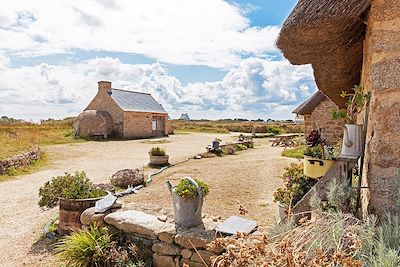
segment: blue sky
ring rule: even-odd
[[[33,3],[17,0],[12,3],[0,3],[0,38],[4,40],[0,45],[0,115],[36,120],[49,117],[59,118],[78,114],[96,93],[97,80],[111,80],[114,87],[149,92],[170,111],[171,117],[177,117],[182,113],[188,113],[193,118],[206,118],[211,119],[245,117],[250,119],[263,118],[285,119],[293,117],[290,111],[316,90],[310,66],[291,66],[276,49],[274,44],[281,25],[297,1],[256,0],[250,1],[195,0],[191,1],[123,0],[54,1],[37,0]]]

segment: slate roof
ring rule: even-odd
[[[123,111],[151,112],[154,113],[167,113],[165,109],[150,95],[152,94],[130,91],[111,88],[111,97],[118,105]]]
[[[324,93],[321,92],[323,91],[317,91],[316,93],[300,105],[292,112],[298,115],[304,115],[311,114],[314,109],[323,101],[327,98],[326,97]]]

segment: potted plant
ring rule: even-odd
[[[303,173],[303,164],[292,163],[290,166],[286,167],[284,172],[281,177],[284,182],[284,186],[279,188],[274,194],[274,202],[278,203],[279,209],[279,215],[282,220],[286,218],[291,209],[297,204],[312,187],[316,184],[317,180],[306,176]]]
[[[150,161],[149,165],[154,166],[165,166],[169,165],[169,157],[170,156],[166,155],[166,151],[162,148],[157,146],[158,147],[153,147],[149,152],[150,157]]]
[[[347,123],[344,126],[344,135],[343,139],[341,155],[351,157],[358,157],[363,155],[364,143],[363,124],[357,124],[357,115],[363,110],[365,106],[369,101],[371,97],[371,92],[365,93],[364,94],[362,86],[354,85],[352,94],[345,91],[342,92],[340,96],[347,99],[346,106],[346,111],[342,110],[332,110],[332,118],[339,120],[343,120]]]
[[[332,167],[334,163],[334,159],[333,146],[329,145],[322,139],[319,131],[313,130],[310,134],[306,139],[307,148],[304,154],[304,175],[314,178],[319,178],[325,175]]]
[[[173,188],[171,184],[168,180],[167,185],[172,197],[174,212],[175,223],[180,226],[191,227],[197,226],[202,224],[202,212],[203,198],[209,193],[209,189],[207,184],[195,178],[185,177]]]
[[[62,176],[53,177],[51,181],[47,181],[39,190],[40,199],[38,205],[42,208],[52,208],[59,205],[59,217],[58,232],[62,234],[69,234],[72,230],[76,230],[81,227],[80,216],[87,208],[94,206],[96,201],[107,195],[107,192],[95,186],[86,176],[85,172],[78,172],[78,171],[73,174],[66,173]]]

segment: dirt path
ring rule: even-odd
[[[41,243],[36,241],[40,238],[43,225],[57,215],[57,209],[42,212],[37,205],[39,188],[46,181],[57,175],[78,170],[84,170],[94,182],[108,182],[110,175],[120,169],[142,167],[148,163],[148,152],[155,144],[148,143],[154,140],[135,140],[127,141],[91,142],[76,144],[51,146],[44,148],[50,159],[50,165],[38,172],[0,183],[0,191],[3,195],[0,199],[0,266],[54,266],[54,258],[50,257]],[[281,148],[272,148],[263,141],[264,145],[256,149],[243,152],[239,155],[229,157],[191,161],[170,170],[155,180],[154,184],[139,194],[152,201],[167,200],[164,181],[168,175],[177,179],[183,174],[194,174],[210,183],[212,192],[208,198],[205,208],[207,212],[225,215],[234,213],[238,206],[235,201],[240,191],[241,203],[257,203],[260,212],[251,212],[250,217],[268,216],[273,211],[271,199],[271,193],[279,183],[275,176],[279,174],[285,165],[290,161],[279,156]],[[175,135],[165,139],[170,142],[160,145],[167,149],[171,162],[181,161],[188,156],[204,151],[206,145],[215,137],[219,137],[224,141],[233,141],[232,137],[228,135],[202,134]],[[162,190],[165,194],[159,194],[159,200],[151,194]],[[125,201],[133,201],[140,195],[128,197]],[[235,180],[235,187],[229,186]],[[163,203],[170,203],[169,200]]]

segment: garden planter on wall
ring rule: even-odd
[[[335,160],[327,160],[316,158],[309,157],[305,156],[304,159],[304,175],[313,178],[319,178],[323,176],[331,169],[334,164]]]
[[[197,192],[197,196],[193,198],[185,198],[180,196],[174,192],[174,189],[171,184],[167,181],[167,185],[171,194],[173,203],[174,215],[175,223],[180,226],[190,227],[194,227],[202,224],[202,212],[203,198],[201,190],[197,183],[193,179],[189,177],[185,177],[184,179],[188,179],[196,188]]]
[[[154,156],[150,154],[150,163],[148,163],[152,166],[165,166],[169,165],[169,157],[168,155],[162,156]]]
[[[88,208],[96,206],[95,205],[96,202],[104,197],[98,197],[100,198],[80,199],[71,199],[59,198],[59,217],[58,232],[62,234],[70,234],[71,230],[78,230],[82,225],[80,219],[81,214]]]
[[[354,157],[359,157],[363,155],[364,142],[363,133],[363,125],[346,124],[346,125],[342,126],[344,127],[344,133],[341,154],[341,156]]]

